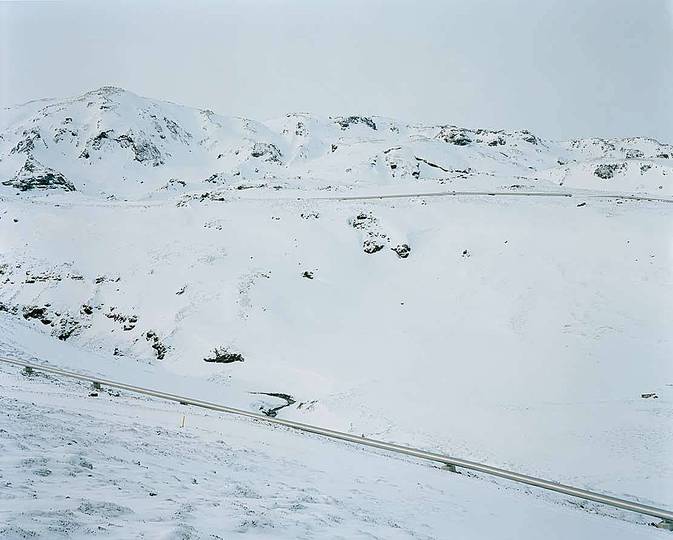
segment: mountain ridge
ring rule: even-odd
[[[148,198],[178,182],[184,192],[212,188],[212,183],[224,188],[245,184],[308,189],[331,187],[379,186],[420,183],[468,187],[511,187],[523,179],[529,187],[548,189],[561,186],[663,195],[673,193],[673,146],[645,137],[572,139],[566,142],[544,139],[526,130],[495,130],[466,128],[453,125],[407,123],[386,117],[356,115],[324,117],[308,113],[293,113],[265,122],[234,116],[222,116],[211,111],[143,97],[119,87],[105,86],[71,98],[34,101],[2,110],[0,114],[0,191],[38,192],[67,189],[95,197]],[[31,161],[36,178],[26,178],[26,164]],[[57,182],[43,181],[48,177],[64,179]]]

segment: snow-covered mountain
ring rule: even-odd
[[[189,191],[196,189],[239,188],[255,186],[318,188],[416,183],[440,183],[456,189],[468,189],[477,185],[493,187],[530,186],[545,188],[561,186],[671,195],[672,191],[673,146],[642,138],[615,139],[584,139],[561,142],[546,140],[526,131],[495,131],[461,128],[447,125],[419,126],[379,117],[356,116],[323,118],[308,114],[294,114],[264,123],[148,99],[115,87],[105,87],[68,100],[42,100],[3,110],[0,119],[0,182],[6,191],[52,189],[75,191],[98,197],[145,198],[167,190]]]
[[[525,131],[493,131],[445,126],[416,126],[380,117],[352,116],[328,119],[302,113],[263,123],[146,99],[120,89],[106,87],[69,100],[43,100],[4,110],[0,116],[0,354],[43,361],[293,419],[473,459],[664,507],[673,505],[673,433],[669,427],[673,406],[673,291],[671,236],[673,225],[673,147],[645,138],[550,141]],[[468,528],[430,530],[426,537],[445,537]],[[19,441],[26,435],[13,425],[0,425]],[[482,190],[503,195],[457,195],[453,192]],[[33,398],[12,386],[11,394],[28,403]],[[373,534],[392,538],[386,527]],[[13,471],[29,470],[18,461]]]

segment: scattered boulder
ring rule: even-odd
[[[658,399],[658,395],[655,393],[643,393],[642,395],[641,393],[641,398],[647,399],[651,398],[656,399]]]
[[[391,248],[398,256],[398,257],[403,259],[408,257],[411,251],[411,249],[409,245],[405,243],[404,243]]]
[[[117,278],[104,275],[100,275],[95,278],[94,281],[95,284],[100,284],[106,282],[116,282],[114,283],[121,281],[121,279],[119,276],[115,277]]]
[[[137,315],[126,315],[122,313],[115,311],[116,307],[111,306],[108,312],[104,313],[105,317],[109,318],[123,325],[123,328],[125,331],[132,330],[135,326],[138,320]]]
[[[354,218],[349,221],[353,228],[359,229],[361,230],[366,229],[376,223],[376,218],[370,214],[364,213],[364,212],[359,214]]]
[[[204,358],[204,362],[217,363],[223,363],[244,362],[244,358],[241,353],[236,352],[232,352],[225,348],[215,347],[212,352],[212,356]]]
[[[75,138],[79,135],[77,131],[61,127],[56,129],[54,135],[54,142],[58,143],[59,142],[67,138]]]
[[[372,254],[377,252],[383,249],[385,246],[374,238],[367,238],[363,243],[363,249],[365,253]]]
[[[594,175],[602,179],[609,179],[613,178],[615,173],[620,171],[624,169],[627,165],[623,164],[602,164],[597,166],[594,171]]]
[[[168,349],[160,340],[157,334],[152,330],[148,330],[145,335],[147,341],[150,342],[151,346],[156,352],[157,359],[162,360],[164,359]]]
[[[53,281],[57,282],[62,280],[62,276],[58,273],[54,271],[48,271],[37,273],[27,270],[25,273],[26,277],[25,278],[24,283],[29,284],[40,282],[44,283],[45,282]]]
[[[174,178],[171,178],[165,185],[160,188],[162,190],[178,190],[182,188],[186,187],[186,181]],[[205,182],[209,182],[211,180],[206,178]],[[213,175],[214,178],[218,175]]]
[[[364,231],[367,237],[363,243],[363,248],[364,252],[370,254],[375,253],[383,249],[388,243],[388,238],[386,234],[370,229],[375,228],[377,221],[373,215],[363,212],[348,221],[353,228]]]
[[[309,279],[314,279],[314,275],[312,271],[304,271],[302,275],[302,277]]]

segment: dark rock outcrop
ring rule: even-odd
[[[34,305],[30,306],[24,306],[22,312],[23,318],[27,320],[32,319],[39,320],[43,324],[48,325],[52,323],[52,318],[48,312],[48,306],[37,306]]]
[[[451,126],[447,126],[442,128],[438,134],[437,137],[445,142],[459,146],[466,146],[473,142],[468,130]]]
[[[225,348],[215,347],[212,352],[212,356],[204,358],[204,362],[217,363],[223,363],[244,362],[244,358],[241,354],[236,352],[232,352]]]
[[[30,153],[35,147],[35,143],[39,140],[44,142],[41,136],[40,132],[38,128],[34,128],[32,129],[23,131],[22,136],[18,143],[14,146],[10,152],[10,154],[21,153]]]
[[[75,186],[65,178],[65,176],[59,172],[45,166],[40,163],[32,157],[29,156],[23,166],[16,175],[12,179],[2,182],[2,185],[13,187],[22,191],[27,191],[37,189],[60,189],[66,191],[76,191]]]
[[[373,130],[377,130],[377,126],[375,122],[371,118],[367,117],[357,116],[350,116],[346,117],[339,117],[335,119],[336,123],[340,126],[342,130],[345,130],[352,125],[357,124],[362,124],[368,127]]]
[[[169,348],[161,342],[157,334],[152,330],[148,330],[145,335],[146,340],[150,343],[152,348],[154,349],[156,353],[157,359],[163,360]]]
[[[126,134],[115,134],[114,130],[104,130],[88,141],[87,146],[80,156],[82,158],[88,159],[93,151],[99,151],[107,141],[117,144],[124,149],[129,148],[133,151],[135,160],[141,163],[150,163],[154,166],[158,166],[164,163],[162,155],[158,147],[152,142],[130,132]]]
[[[391,248],[398,256],[399,258],[403,258],[403,259],[408,257],[411,251],[411,249],[409,245],[405,243],[404,243]]]
[[[602,164],[597,166],[594,171],[594,175],[602,179],[609,179],[613,178],[615,173],[620,171],[624,169],[626,165],[622,163],[623,164]]]
[[[383,249],[385,246],[374,238],[369,238],[363,241],[363,250],[365,253],[372,254],[377,252]]]
[[[278,147],[271,143],[258,142],[254,143],[251,155],[254,158],[262,158],[266,161],[268,161],[280,163],[282,155]]]
[[[644,152],[638,149],[631,148],[627,148],[626,150],[625,148],[625,155],[626,159],[641,159],[645,157]]]

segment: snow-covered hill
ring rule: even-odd
[[[420,126],[380,117],[357,116],[322,118],[308,114],[291,114],[266,124],[242,118],[223,117],[206,110],[199,110],[144,98],[118,88],[105,87],[68,100],[43,100],[4,110],[0,115],[0,180],[5,192],[47,189],[74,190],[96,197],[147,198],[166,190],[177,191],[258,186],[338,189],[346,186],[417,185],[440,184],[453,188],[518,186],[544,188],[561,186],[644,193],[669,196],[673,193],[673,147],[650,139],[634,138],[614,140],[592,139],[558,142],[546,140],[526,131],[513,132],[466,129],[448,125]]]
[[[264,124],[150,100],[119,89],[105,88],[68,100],[43,100],[3,111],[0,120],[0,352],[200,396],[236,406],[473,459],[660,506],[673,506],[673,429],[672,248],[673,206],[664,201],[673,195],[673,147],[647,139],[548,141],[527,132],[497,132],[442,126],[416,126],[378,117],[354,116],[326,119],[300,113]],[[481,190],[563,192],[570,197],[422,196],[413,193]],[[659,200],[630,200],[606,195],[611,193],[642,194]],[[410,194],[391,199],[362,198],[381,194]]]

